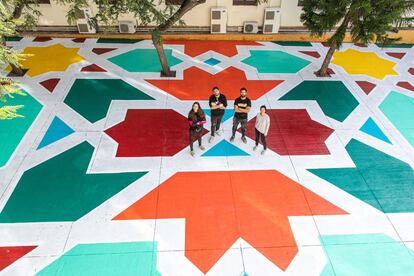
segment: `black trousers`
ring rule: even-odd
[[[203,145],[202,144],[202,135],[203,131],[197,132],[193,129],[190,128],[189,132],[189,136],[190,148],[192,152],[193,150],[193,144],[194,138],[197,138],[199,146]]]
[[[211,136],[215,136],[215,132],[219,130],[220,128],[221,122],[224,114],[220,114],[222,115],[211,115]]]
[[[260,132],[255,128],[255,143],[257,147],[259,143],[259,138],[260,138],[262,143],[265,150],[267,149],[266,138],[264,134]]]
[[[242,132],[242,137],[245,137],[246,133],[247,119],[240,119],[235,116],[233,118],[233,125],[232,132],[232,136],[236,136],[235,135],[238,126],[240,123]]]

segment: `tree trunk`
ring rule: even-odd
[[[319,77],[328,77],[330,76],[328,72],[330,62],[331,62],[333,55],[337,47],[337,45],[335,41],[333,41],[330,46],[330,47],[321,67],[315,74]]]
[[[169,18],[163,23],[157,27],[152,31],[152,40],[155,47],[162,67],[161,76],[164,77],[175,77],[175,71],[171,71],[166,58],[165,52],[163,47],[163,43],[161,34],[167,30],[172,26],[187,12],[196,6],[200,4],[205,3],[206,0],[184,0],[181,5],[179,9]]]
[[[344,40],[347,28],[351,18],[351,14],[352,6],[351,6],[346,14],[342,23],[338,28],[335,33],[331,38],[330,48],[329,48],[328,52],[325,57],[324,61],[321,67],[315,74],[320,77],[328,77],[330,76],[328,72],[330,62],[331,62],[333,55],[338,47],[342,42]]]

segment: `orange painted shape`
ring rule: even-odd
[[[256,100],[283,82],[283,80],[247,80],[245,73],[237,68],[230,67],[214,75],[196,67],[192,67],[185,70],[183,80],[146,80],[146,81],[176,97],[182,100],[197,100],[208,99],[212,92],[211,91],[214,86],[218,86],[223,94],[225,94],[228,100],[232,100],[240,96],[240,87],[246,87],[248,91],[248,97],[253,100]]]
[[[185,218],[185,227],[186,231],[185,242],[186,255],[203,273],[207,273],[211,268],[238,238],[242,238],[265,256],[276,265],[284,270],[288,267],[298,250],[288,219],[289,216],[334,215],[346,214],[346,212],[310,191],[291,179],[274,170],[257,171],[199,172],[181,172],[174,175],[155,189],[114,218],[116,220]]]
[[[193,40],[166,40],[163,44],[180,45],[184,45],[184,53],[191,57],[195,57],[203,53],[211,50],[226,56],[231,57],[237,54],[237,50],[236,46],[263,46],[263,45],[254,41],[221,41]]]

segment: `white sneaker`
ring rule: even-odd
[[[209,140],[207,141],[210,143],[214,140],[214,136],[210,136]]]
[[[193,156],[195,156],[195,152],[194,151],[190,151],[191,156],[195,157]]]
[[[262,150],[261,153],[261,155],[264,155],[266,151],[267,150]]]
[[[203,146],[199,146],[200,149],[204,151],[205,149],[205,147]]]
[[[221,136],[221,130],[217,130],[215,133],[216,135]]]
[[[253,149],[253,151],[257,151],[256,150],[258,147],[259,146],[254,146]]]

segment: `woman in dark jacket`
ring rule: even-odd
[[[205,114],[201,108],[200,104],[198,102],[194,102],[192,106],[192,108],[188,115],[189,131],[190,149],[191,149],[190,153],[193,157],[195,154],[193,147],[193,142],[195,137],[197,137],[200,150],[204,150],[205,149],[202,145],[203,126],[206,122]]]

